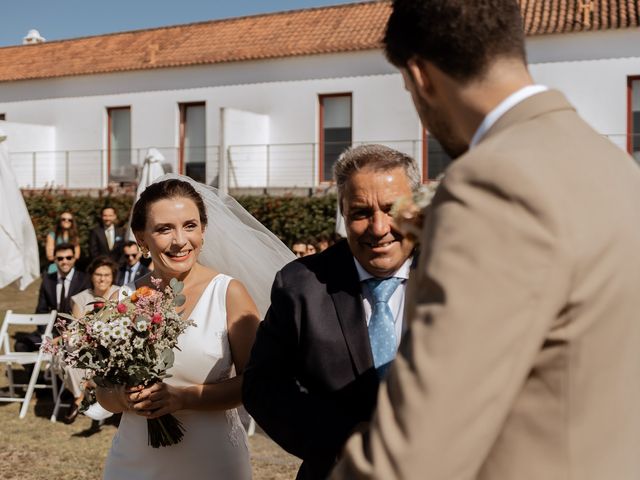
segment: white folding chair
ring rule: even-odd
[[[18,402],[22,403],[19,416],[22,420],[26,415],[35,388],[51,388],[54,401],[57,397],[57,388],[55,375],[50,375],[51,384],[41,384],[37,382],[42,363],[47,362],[51,364],[51,355],[43,353],[40,349],[34,352],[14,352],[11,347],[9,326],[34,327],[45,325],[45,332],[41,338],[50,337],[57,314],[55,310],[47,314],[16,314],[10,310],[6,312],[4,321],[0,330],[0,363],[5,363],[9,385],[9,397],[0,397],[1,402]],[[24,365],[33,363],[34,367],[28,384],[15,384],[12,367],[17,364]],[[16,396],[15,387],[27,387],[24,397]]]

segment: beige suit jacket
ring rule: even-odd
[[[380,390],[377,410],[368,433],[352,436],[333,478],[417,479],[432,480],[640,480],[640,169],[627,154],[591,129],[558,92],[548,91],[526,99],[503,115],[477,146],[451,164],[433,202],[422,236],[422,255],[412,281],[414,289],[407,306],[409,328],[387,382]]]

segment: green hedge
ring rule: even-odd
[[[66,191],[46,190],[24,192],[24,198],[34,225],[40,249],[41,267],[47,264],[44,252],[45,239],[48,232],[55,229],[56,220],[63,211],[71,211],[74,215],[80,238],[82,257],[81,266],[85,266],[87,261],[89,231],[99,223],[101,209],[108,204],[116,210],[120,224],[127,223],[133,200],[133,195],[105,193],[95,196],[72,194]],[[328,195],[320,197],[282,197],[260,196],[243,196],[236,198],[246,209],[290,247],[295,239],[313,237],[323,233],[332,233],[335,229],[336,195]]]

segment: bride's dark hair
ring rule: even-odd
[[[133,208],[131,223],[131,230],[134,232],[140,232],[145,229],[147,217],[148,206],[160,200],[184,197],[192,200],[198,208],[201,224],[203,227],[207,225],[207,217],[206,208],[202,198],[190,183],[175,179],[164,180],[151,185],[145,189],[136,203]]]

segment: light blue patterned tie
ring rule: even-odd
[[[402,280],[401,278],[394,277],[384,279],[372,278],[366,280],[367,285],[373,296],[373,307],[368,329],[372,353],[375,367],[377,371],[379,378],[383,377],[392,360],[394,359],[396,351],[396,338],[394,318],[388,303],[387,303]]]

